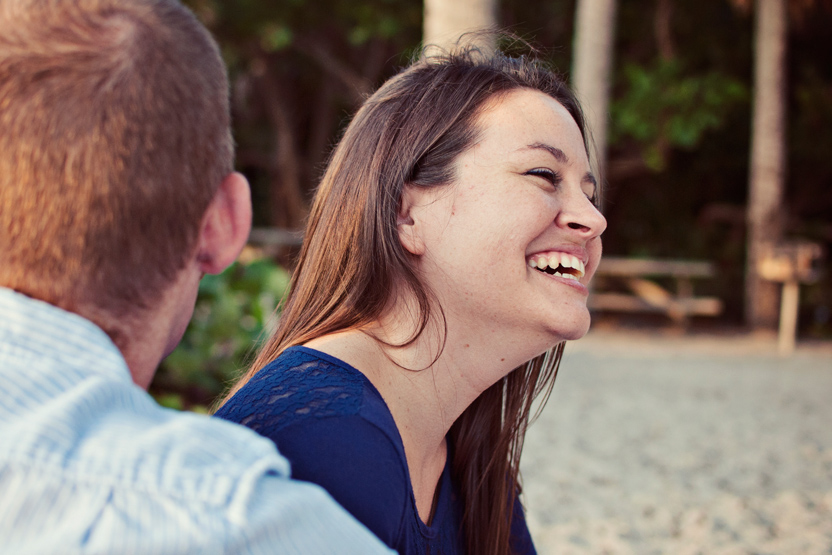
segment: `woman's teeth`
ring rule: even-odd
[[[552,253],[535,255],[530,258],[528,262],[529,266],[549,274],[569,279],[579,280],[585,273],[585,266],[583,262],[575,256],[565,253],[554,252]]]

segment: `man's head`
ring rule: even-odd
[[[222,265],[208,259],[216,252],[200,252],[207,219],[222,227],[227,215],[208,216],[229,177],[235,177],[238,192],[242,176],[232,174],[233,147],[230,135],[227,76],[215,42],[190,12],[174,0],[3,0],[0,4],[0,285],[90,317],[119,342],[120,323],[155,306],[186,265],[196,260],[201,271],[219,271]]]

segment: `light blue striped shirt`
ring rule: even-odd
[[[26,554],[71,553],[165,554],[276,553],[285,554],[392,553],[317,486],[288,479],[289,466],[271,442],[246,429],[221,420],[164,409],[133,382],[120,352],[99,328],[79,316],[0,287],[0,553]]]

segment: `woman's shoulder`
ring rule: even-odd
[[[292,347],[258,373],[217,412],[217,416],[246,425],[275,442],[279,450],[291,463],[293,478],[312,482],[322,486],[344,507],[391,547],[400,534],[404,513],[409,502],[409,480],[403,446],[392,416],[380,395],[361,372],[331,355],[305,347]]]
[[[355,415],[361,412],[363,404],[376,405],[371,385],[359,371],[340,360],[320,351],[298,346],[287,349],[277,358],[259,371],[230,399],[216,412],[216,416],[245,425],[265,435],[270,435],[300,421],[318,418]]]

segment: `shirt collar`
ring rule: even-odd
[[[0,286],[0,350],[5,344],[29,351],[39,356],[49,357],[57,361],[95,373],[115,374],[121,378],[132,382],[132,377],[121,353],[106,333],[90,321],[76,314]]]

